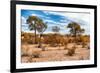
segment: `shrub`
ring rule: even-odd
[[[40,51],[37,51],[33,52],[31,57],[34,58],[40,58]]]
[[[90,37],[88,36],[80,36],[80,42],[82,42],[82,48],[84,48],[87,44],[88,43],[90,42]]]
[[[31,54],[33,55],[30,55],[29,63],[30,62],[32,62],[32,59],[35,58],[40,58],[40,52],[38,51],[36,51]]]
[[[66,45],[64,48],[65,50],[68,49]]]
[[[69,56],[73,56],[75,53],[75,49],[69,49],[68,52],[67,56],[68,55]]]
[[[46,49],[46,47],[44,46],[42,46],[42,51],[45,51]]]
[[[75,54],[75,48],[76,50],[75,45],[72,49],[68,49],[68,53],[65,55],[72,56]]]
[[[28,52],[29,48],[24,45],[25,46],[21,46],[21,56],[28,56],[27,50]]]
[[[78,60],[84,60],[84,57],[82,56],[78,58],[80,59]]]

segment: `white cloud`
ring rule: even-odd
[[[67,18],[72,19],[76,21],[78,19],[79,21],[79,19],[84,21],[88,23],[89,23],[90,19],[90,14],[88,13],[78,13],[74,12],[76,13],[72,12],[59,12],[47,11],[42,11],[46,14],[49,15],[50,14],[63,16]]]
[[[31,14],[32,16],[43,17],[43,15],[35,14]]]
[[[54,15],[59,15],[58,12],[48,11],[43,11],[43,13],[45,13],[47,15],[53,14]]]
[[[31,14],[32,16],[37,16],[43,18],[44,22],[48,22],[48,29],[45,31],[46,34],[48,32],[49,33],[53,32],[51,31],[51,27],[56,25],[59,26],[61,29],[60,33],[68,33],[68,30],[66,30],[66,26],[67,26],[67,24],[70,23],[68,22],[68,19],[69,21],[74,21],[80,23],[80,24],[86,24],[86,25],[82,25],[82,28],[84,28],[85,29],[85,33],[88,34],[90,33],[90,24],[89,23],[90,23],[90,14],[86,14],[87,13],[53,12],[53,11],[43,11],[46,14],[45,16],[41,14],[41,15],[40,14]],[[58,15],[62,17],[62,20],[59,21],[57,22],[53,20],[50,17],[48,17],[48,15],[53,14],[53,15]],[[24,23],[26,23],[26,19],[23,17],[21,18],[22,19],[22,22],[23,24],[22,25],[26,25]],[[31,30],[30,32],[32,32]],[[29,30],[26,30],[29,31]],[[65,19],[63,20],[63,19]],[[46,15],[47,15],[47,16]]]
[[[61,22],[67,22],[67,20],[63,19],[61,20],[59,21]]]
[[[65,15],[68,16],[70,20],[77,22],[81,24],[85,24],[86,25],[90,23],[90,14],[77,13],[70,13],[72,14],[69,13]]]
[[[21,17],[21,24],[25,24],[26,22],[26,18],[22,16]]]
[[[61,20],[62,23],[62,21],[65,22],[68,20],[74,21],[79,23],[82,24],[88,25],[90,22],[90,14],[88,13],[78,13],[74,12],[76,13],[72,12],[60,12],[46,11],[42,11],[46,14],[49,15],[50,14],[62,16],[64,18],[66,18],[66,20]]]
[[[50,17],[38,14],[31,14],[32,16],[36,16],[41,18],[44,19],[50,19]]]
[[[58,23],[52,20],[46,19],[45,18],[44,22],[53,23],[57,24]]]

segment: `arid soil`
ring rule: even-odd
[[[54,61],[64,61],[79,60],[88,60],[90,56],[90,49],[86,47],[82,48],[82,45],[76,45],[75,53],[72,55],[68,55],[68,52],[70,48],[71,50],[74,44],[73,43],[69,43],[67,46],[67,48],[66,48],[62,46],[58,47],[59,46],[55,47],[51,47],[48,45],[42,44],[42,48],[38,48],[37,46],[39,46],[34,44],[31,45],[27,44],[23,44],[21,50],[21,62],[24,63],[39,62]]]

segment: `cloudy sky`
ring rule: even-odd
[[[27,32],[34,32],[34,30],[32,31],[29,30],[28,25],[27,23],[26,25],[26,21],[29,16],[36,16],[40,18],[45,22],[47,22],[47,25],[48,27],[44,33],[52,33],[52,28],[53,26],[57,26],[61,28],[60,29],[59,33],[64,34],[68,34],[69,29],[65,27],[69,24],[67,23],[69,23],[73,21],[78,23],[82,26],[80,27],[85,29],[85,34],[90,34],[90,14],[89,13],[81,12],[83,13],[75,12],[69,12],[65,11],[67,12],[63,12],[59,11],[61,12],[57,11],[50,11],[36,10],[21,10],[21,19],[22,31]]]

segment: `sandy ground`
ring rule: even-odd
[[[37,48],[37,45],[22,45],[21,52],[22,52],[21,61],[23,63],[38,62],[54,61],[63,61],[78,60],[88,60],[90,56],[90,49],[84,48],[82,48],[82,45],[77,45],[76,47],[75,54],[72,56],[68,56],[67,53],[68,53],[68,48],[69,49],[73,48],[72,47],[73,45],[73,43],[67,45],[67,49],[63,49],[65,48],[63,46],[59,47],[50,47],[47,45],[42,45],[46,47],[42,47],[45,48],[45,52],[44,50],[43,52],[41,48]]]

